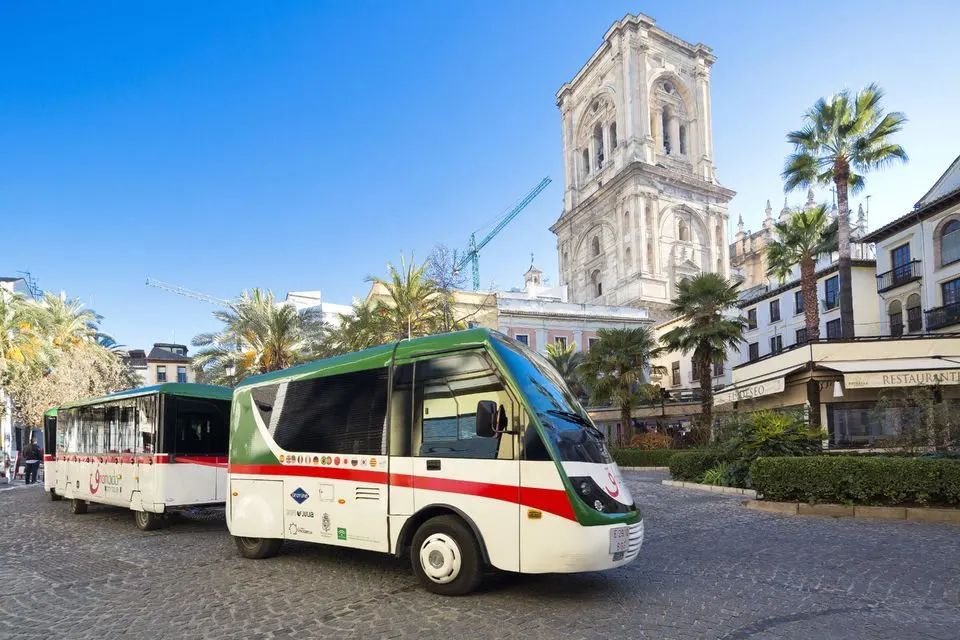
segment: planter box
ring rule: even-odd
[[[739,495],[751,498],[756,498],[756,491],[749,489],[744,489],[733,487],[727,487],[716,485],[710,485],[698,483],[672,480],[663,480],[662,483],[664,485],[710,492],[731,495]]]
[[[831,504],[814,504],[757,500],[745,500],[742,505],[750,509],[786,515],[808,515],[832,517],[852,517],[873,519],[900,520],[929,523],[947,523],[960,525],[960,509],[898,507],[854,506]]]

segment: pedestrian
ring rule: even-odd
[[[13,464],[7,451],[3,451],[2,458],[2,466],[0,466],[0,479],[5,479],[7,484],[12,484],[14,472],[12,466]]]
[[[40,455],[36,440],[32,439],[22,452],[24,463],[25,473],[25,484],[29,485],[36,482],[38,470],[40,463]]]

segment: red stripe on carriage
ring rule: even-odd
[[[187,463],[205,466],[210,466],[223,468],[227,467],[228,459],[226,456],[175,456],[173,461],[176,463]]]
[[[525,487],[461,480],[400,474],[390,474],[388,483],[400,487],[414,488],[414,483],[418,489],[477,496],[526,506],[548,512],[570,520],[577,520],[565,490]],[[315,477],[381,484],[388,484],[387,472],[335,467],[321,467],[290,465],[263,465],[229,464],[228,473],[259,475]]]

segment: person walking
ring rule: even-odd
[[[29,485],[36,482],[40,461],[40,454],[35,440],[31,440],[27,446],[23,449],[22,454],[24,462],[24,468],[25,484]]]

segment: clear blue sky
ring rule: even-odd
[[[78,296],[106,317],[103,327],[125,345],[148,347],[153,341],[184,340],[216,326],[208,305],[143,286],[147,275],[227,298],[255,285],[276,290],[322,289],[329,301],[345,302],[366,292],[365,276],[380,273],[403,252],[425,257],[436,242],[457,246],[547,174],[555,181],[482,255],[483,285],[517,286],[533,252],[538,265],[556,279],[555,243],[547,228],[561,213],[562,173],[559,116],[553,97],[597,48],[608,26],[628,12],[644,12],[681,38],[714,47],[713,99],[716,161],[722,183],[738,192],[730,211],[756,230],[768,197],[778,211],[783,201],[779,172],[788,149],[782,138],[818,96],[877,80],[888,92],[887,103],[911,118],[900,138],[912,162],[868,178],[872,227],[905,213],[960,151],[960,87],[955,72],[960,5],[953,2],[479,2],[231,2],[7,2],[0,4],[0,247],[0,276],[29,268],[44,287]]]

